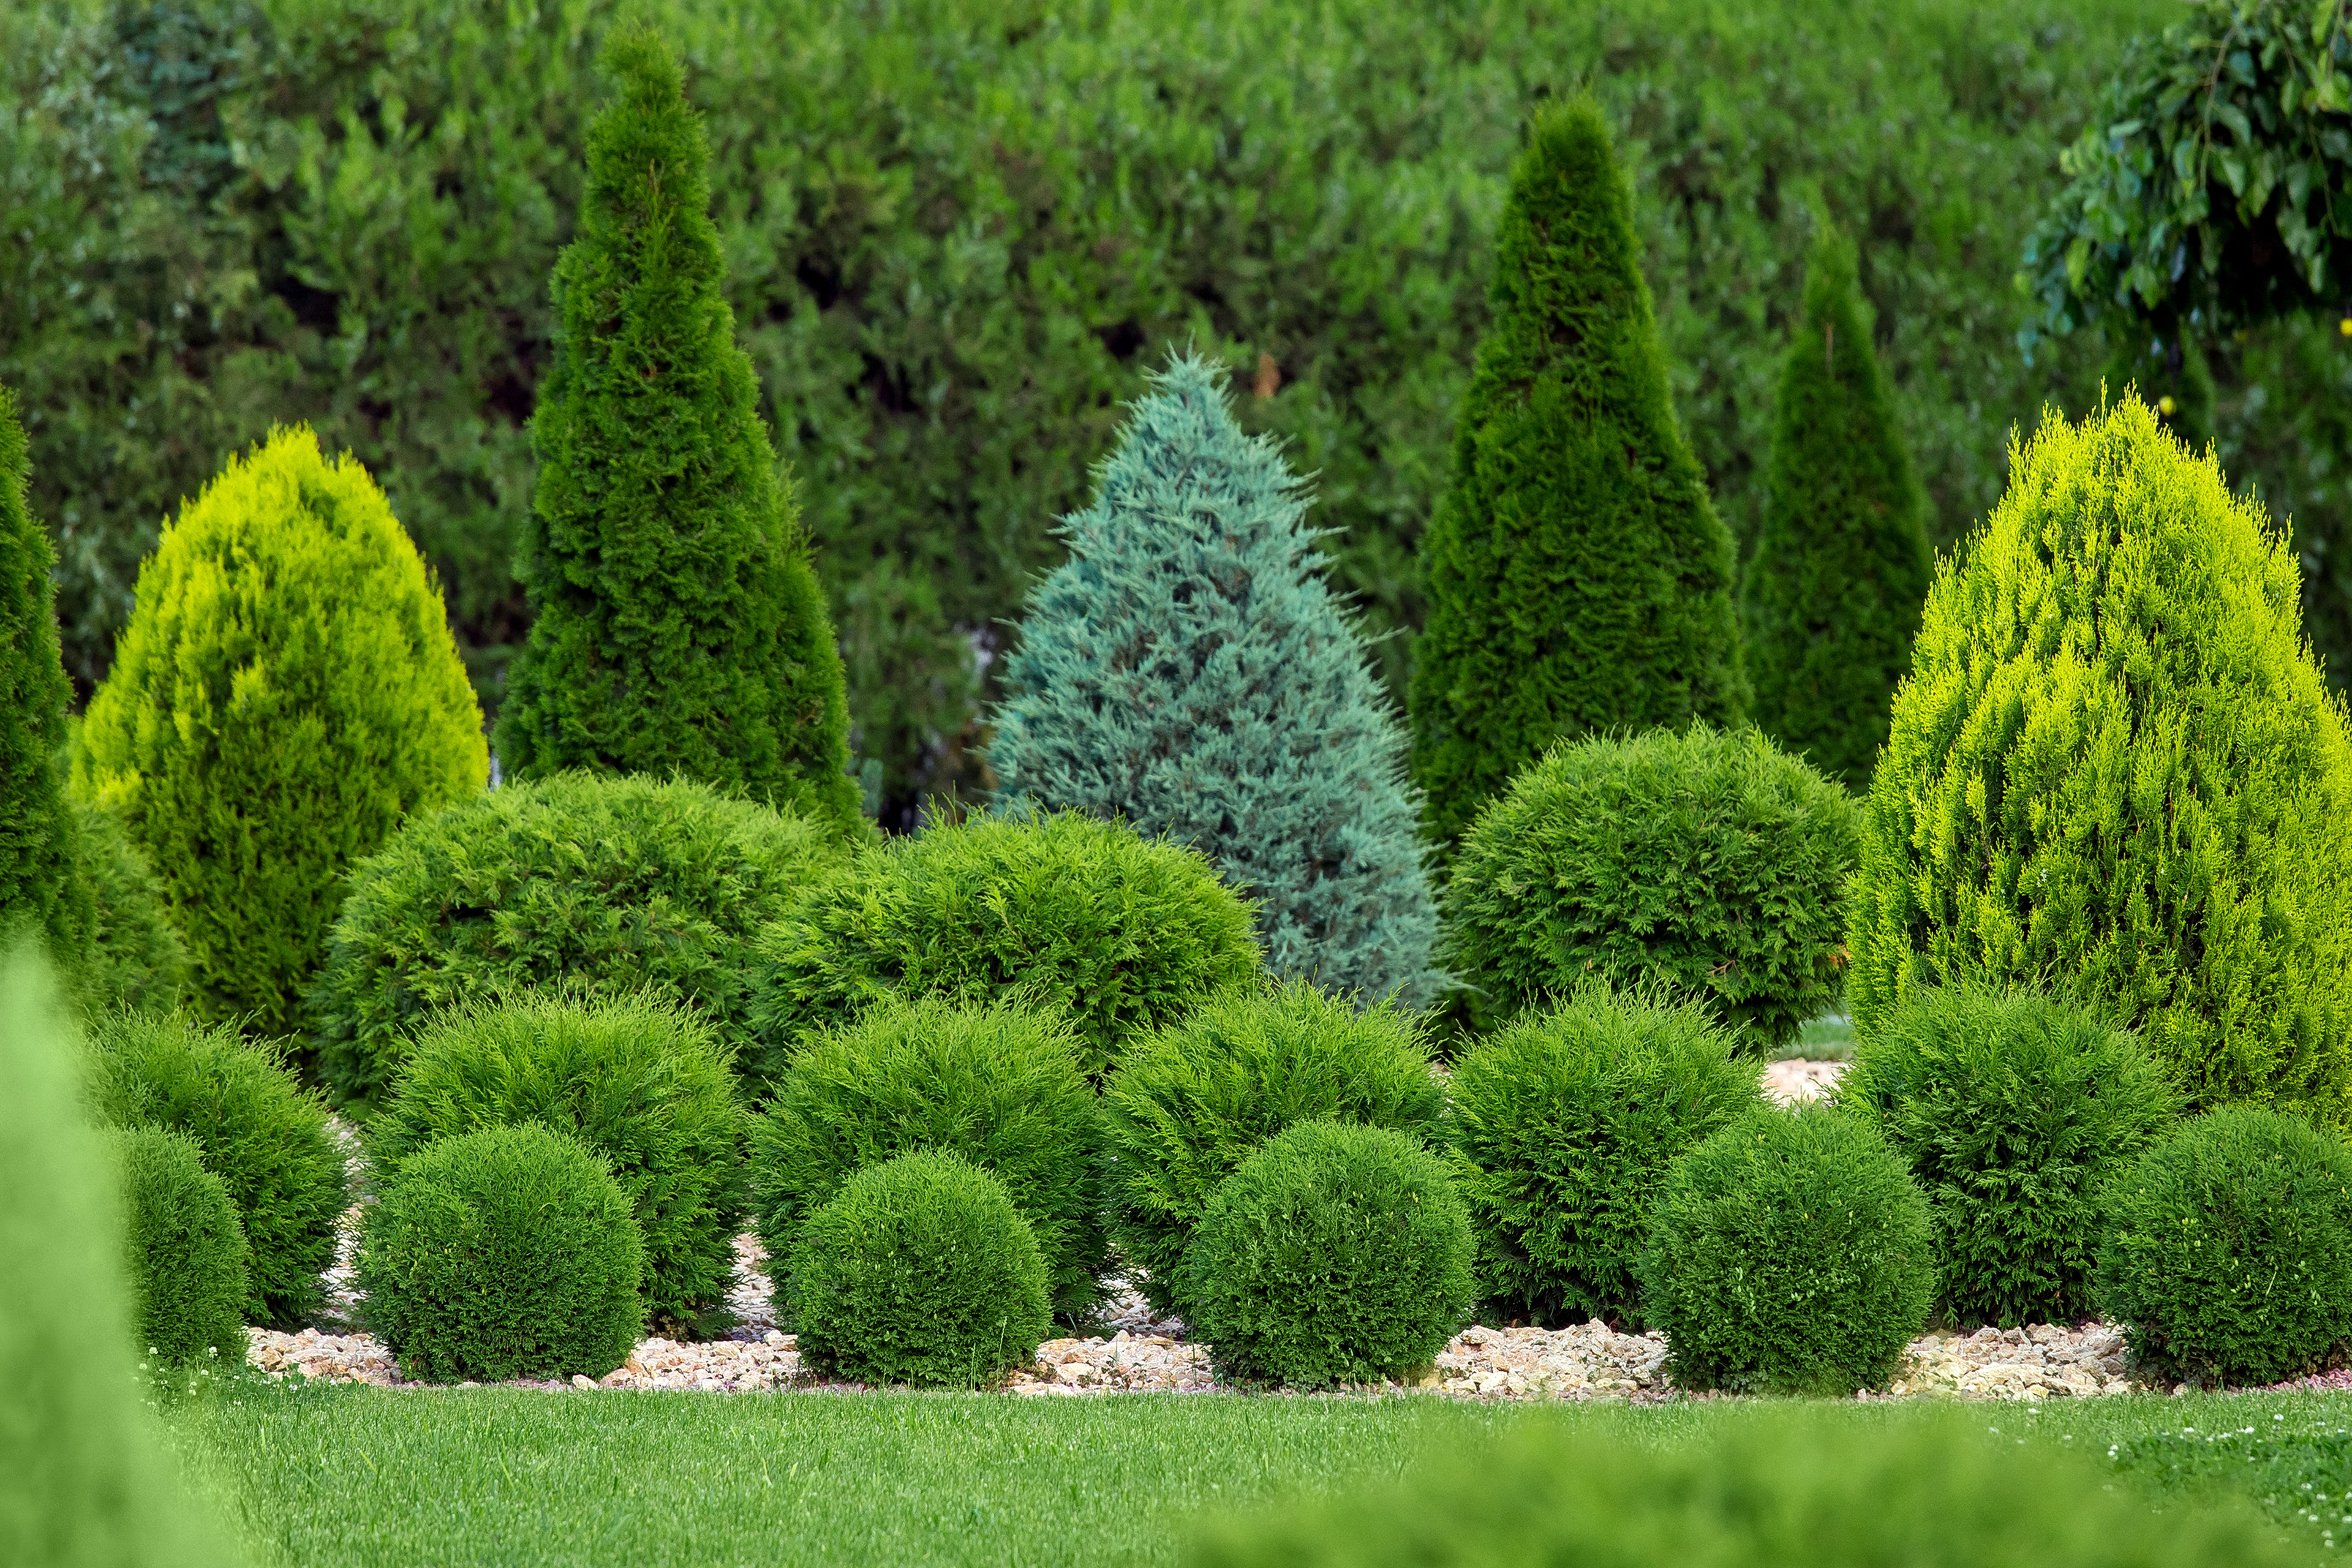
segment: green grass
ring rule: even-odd
[[[1853,1025],[1846,1017],[1832,1015],[1814,1019],[1802,1026],[1795,1041],[1777,1054],[1775,1059],[1801,1059],[1850,1061],[1853,1056],[1854,1036]]]

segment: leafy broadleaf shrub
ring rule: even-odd
[[[1097,1301],[1106,1250],[1098,1192],[1099,1114],[1073,1034],[1059,1018],[1003,1004],[987,1005],[920,999],[887,1003],[805,1045],[777,1085],[753,1133],[752,1172],[757,1226],[782,1297],[791,1299],[788,1270],[795,1240],[811,1212],[827,1203],[857,1171],[918,1149],[953,1152],[996,1177],[1029,1226],[1045,1267],[1051,1305],[1064,1317],[1082,1318]]]
[[[1759,1109],[1715,1134],[1674,1164],[1657,1201],[1651,1242],[1638,1262],[1644,1321],[1668,1336],[1670,1374],[1684,1388],[1837,1395],[1885,1385],[1927,1316],[1936,1286],[1933,1219],[1927,1202],[1878,1132],[1860,1119],[1811,1106],[1793,1112]]]
[[[604,1161],[633,1207],[644,1249],[643,1298],[658,1328],[674,1334],[690,1331],[704,1314],[723,1306],[732,1275],[732,1241],[744,1210],[743,1143],[749,1130],[727,1054],[689,1011],[676,1002],[641,995],[589,997],[527,994],[454,1010],[422,1031],[391,1096],[366,1129],[370,1152],[381,1167],[394,1166],[436,1140],[491,1127],[534,1122],[572,1136]]]
[[[1305,983],[1287,983],[1259,992],[1220,996],[1138,1047],[1108,1082],[1103,1100],[1110,1232],[1124,1259],[1145,1271],[1138,1285],[1156,1309],[1174,1307],[1178,1264],[1219,1184],[1264,1141],[1297,1122],[1328,1121],[1392,1128],[1439,1148],[1446,1138],[1444,1095],[1430,1067],[1429,1048],[1409,1015],[1385,1005],[1362,1011]]]
[[[794,1249],[792,1276],[800,1350],[811,1364],[839,1375],[874,1383],[967,1387],[990,1385],[1032,1357],[1052,1329],[1045,1259],[1029,1227],[999,1179],[945,1149],[906,1152],[856,1173],[805,1220]]]
[[[1762,1102],[1757,1065],[1702,1005],[1586,984],[1556,1008],[1528,1014],[1474,1045],[1456,1063],[1451,1085],[1455,1184],[1477,1234],[1480,1294],[1489,1310],[1512,1320],[1555,1327],[1601,1319],[1638,1324],[1641,1308],[1633,1265],[1648,1238],[1656,1193],[1673,1160]]]
[[[246,1351],[243,1310],[248,1292],[248,1246],[229,1195],[220,1178],[205,1168],[195,1142],[184,1134],[155,1126],[110,1131],[123,1220],[125,1258],[132,1283],[138,1346],[165,1370],[204,1361],[226,1370],[242,1365]]]
[[[2339,1137],[2298,1117],[2252,1107],[2229,1107],[2192,1119],[2116,1180],[2108,1193],[2098,1249],[2095,1295],[2102,1312],[2123,1326],[2133,1358],[2167,1377],[2212,1384],[2263,1384],[2341,1364],[2352,1350],[2352,1155]]]
[[[1837,1103],[1874,1124],[1910,1170],[1935,1211],[1938,1313],[1961,1324],[2073,1323],[2089,1315],[2101,1188],[2170,1130],[2179,1112],[2179,1096],[2132,1036],[2053,998],[1963,983],[1920,993],[1889,1013],[1862,1042],[1837,1090]]]
[[[74,802],[79,827],[77,848],[79,874],[90,890],[94,915],[71,977],[77,1001],[87,1015],[115,1007],[167,1012],[178,1003],[187,973],[187,952],[170,919],[160,881],[112,813],[84,802]]]
[[[1254,981],[1261,971],[1251,909],[1196,851],[1068,812],[987,816],[953,825],[935,819],[921,834],[867,847],[761,935],[747,1018],[761,1043],[761,1076],[779,1079],[801,1041],[814,1031],[850,1021],[883,997],[931,995],[978,1003],[1004,997],[1068,1016],[1078,1037],[1086,1070],[1098,1078],[1139,1036],[1187,1014],[1211,994]]]
[[[334,1261],[337,1222],[350,1202],[346,1157],[330,1128],[326,1109],[268,1049],[245,1040],[231,1025],[200,1025],[182,1017],[120,1012],[95,1016],[89,1026],[89,1059],[85,1089],[97,1119],[117,1128],[158,1127],[188,1136],[199,1151],[205,1168],[221,1179],[249,1246],[250,1297],[241,1306],[250,1322],[288,1331],[301,1329],[323,1303],[321,1275]]]
[[[523,1377],[604,1376],[626,1360],[644,1325],[639,1289],[645,1253],[631,1204],[602,1160],[572,1137],[534,1121],[489,1128],[434,1142],[399,1164],[364,1215],[356,1269],[366,1322],[396,1355],[403,1377],[426,1382],[489,1381]]]
[[[1442,1160],[1419,1139],[1389,1128],[1308,1121],[1277,1132],[1252,1152],[1214,1191],[1179,1268],[1179,1300],[1193,1332],[1208,1342],[1220,1372],[1238,1380],[1308,1388],[1398,1378],[1429,1365],[1467,1316],[1475,1298],[1472,1228]]]
[[[1755,1048],[1778,1049],[1841,995],[1846,882],[1856,864],[1860,818],[1845,791],[1751,731],[1727,733],[1696,725],[1686,732],[1584,738],[1555,747],[1481,814],[1458,847],[1444,899],[1444,961],[1500,1017],[1568,994],[1590,978],[1622,985],[1662,984],[1705,1000]]]
[[[614,994],[653,989],[692,1004],[727,1046],[741,1047],[752,937],[762,923],[782,915],[834,856],[820,826],[683,781],[572,773],[499,788],[410,825],[356,871],[312,999],[321,1077],[334,1099],[363,1114],[390,1087],[408,1052],[410,1034],[441,1009],[513,990],[571,984]]]

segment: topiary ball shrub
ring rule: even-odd
[[[1736,1038],[1699,1004],[1587,984],[1557,1008],[1528,1015],[1480,1042],[1457,1061],[1450,1086],[1455,1183],[1478,1237],[1479,1289],[1486,1308],[1500,1318],[1553,1328],[1599,1319],[1638,1326],[1641,1308],[1633,1265],[1649,1237],[1653,1204],[1672,1161],[1762,1102],[1757,1062],[1738,1054]]]
[[[1311,1121],[1275,1134],[1243,1161],[1213,1194],[1181,1264],[1179,1298],[1193,1333],[1208,1342],[1219,1370],[1233,1380],[1312,1388],[1399,1378],[1430,1364],[1466,1317],[1475,1300],[1473,1231],[1442,1160],[1417,1139],[1392,1129]]]
[[[1262,992],[1220,996],[1139,1047],[1110,1079],[1104,1094],[1107,1198],[1112,1238],[1125,1260],[1143,1270],[1139,1288],[1159,1311],[1174,1309],[1178,1264],[1216,1189],[1266,1139],[1302,1121],[1330,1121],[1392,1128],[1439,1148],[1446,1138],[1444,1092],[1431,1069],[1428,1049],[1410,1015],[1383,1005],[1362,1011],[1305,983],[1289,983]]]
[[[99,1016],[89,1026],[89,1060],[84,1088],[97,1119],[117,1128],[159,1127],[187,1135],[226,1190],[250,1249],[246,1321],[290,1331],[303,1327],[323,1305],[322,1273],[334,1263],[337,1222],[351,1203],[347,1156],[331,1130],[327,1110],[268,1049],[248,1043],[231,1025],[205,1026],[180,1017],[117,1013]]]
[[[644,1247],[632,1205],[604,1162],[572,1137],[536,1122],[492,1127],[434,1142],[401,1163],[364,1214],[356,1268],[365,1322],[393,1350],[404,1378],[436,1383],[605,1375],[625,1361],[643,1328]]]
[[[806,1219],[796,1244],[791,1273],[800,1352],[813,1367],[868,1383],[968,1387],[991,1385],[1030,1359],[1051,1330],[1046,1263],[1026,1222],[999,1179],[948,1150],[917,1150],[857,1172]]]
[[[1023,813],[950,823],[935,819],[919,834],[869,847],[761,936],[749,1019],[763,1045],[759,1067],[769,1082],[780,1079],[801,1041],[820,1029],[847,1023],[882,997],[933,995],[979,1003],[1006,997],[1071,1018],[1088,1073],[1098,1079],[1134,1039],[1188,1013],[1212,994],[1255,981],[1261,967],[1252,909],[1196,851],[1073,813]]]
[[[180,1001],[187,968],[187,952],[167,912],[160,882],[113,814],[86,803],[74,803],[79,828],[77,847],[79,874],[92,893],[94,914],[87,940],[81,946],[72,981],[77,1002],[87,1016],[115,1008],[164,1012]]]
[[[1071,1030],[1056,1017],[1001,1004],[989,1006],[924,999],[885,1002],[854,1024],[819,1037],[794,1058],[753,1132],[752,1164],[757,1226],[782,1298],[790,1300],[789,1267],[796,1238],[811,1213],[829,1201],[856,1172],[920,1148],[952,1152],[996,1177],[1029,1226],[1045,1266],[1054,1310],[1074,1321],[1090,1312],[1099,1300],[1105,1246],[1098,1190],[1099,1113]]]
[[[1589,738],[1555,747],[1480,814],[1458,847],[1444,897],[1443,960],[1498,1018],[1567,994],[1591,977],[1624,985],[1662,984],[1701,998],[1759,1050],[1780,1048],[1841,995],[1845,884],[1856,863],[1860,816],[1847,792],[1753,731],[1726,732],[1696,725],[1686,732]]]
[[[2073,1323],[2089,1316],[2101,1187],[2168,1131],[2179,1114],[2179,1094],[2134,1037],[2067,1004],[2036,994],[2008,994],[1982,984],[1959,984],[1918,993],[1889,1013],[1864,1039],[1837,1089],[1837,1104],[1872,1122],[1906,1163],[1933,1207],[1937,1233],[1937,1315],[1961,1324]]]
[[[2150,1151],[2109,1189],[2098,1244],[2095,1294],[2102,1313],[2123,1325],[2131,1356],[2165,1377],[2211,1385],[2260,1385],[2343,1364],[2352,1351],[2352,1153],[2338,1137],[2293,1115],[2252,1108],[2226,1108],[2192,1120]]]
[[[109,1135],[117,1171],[127,1270],[132,1285],[137,1345],[161,1369],[207,1360],[226,1369],[243,1365],[246,1352],[245,1315],[249,1250],[234,1205],[221,1179],[205,1169],[195,1142],[182,1133],[159,1127],[112,1130]]]
[[[436,1140],[490,1127],[535,1122],[572,1136],[606,1163],[633,1207],[644,1247],[643,1296],[656,1327],[675,1336],[714,1329],[732,1279],[732,1241],[744,1210],[743,1147],[749,1130],[725,1049],[684,1005],[652,996],[529,995],[459,1009],[424,1030],[390,1100],[366,1131],[371,1152],[381,1166],[394,1166]]]
[[[1863,1121],[1820,1106],[1790,1112],[1769,1109],[1750,1112],[1682,1157],[1671,1170],[1655,1206],[1652,1241],[1637,1263],[1644,1321],[1669,1339],[1669,1374],[1684,1388],[1832,1395],[1884,1386],[1925,1319],[1936,1289],[1933,1219],[1926,1200],[1878,1132]]]
[[[751,933],[782,913],[835,854],[826,827],[686,782],[572,773],[504,787],[411,825],[355,871],[312,1002],[321,1073],[331,1096],[362,1116],[388,1090],[408,1052],[410,1033],[442,1008],[511,991],[571,983],[614,994],[652,989],[694,1004],[724,1044],[741,1046]]]

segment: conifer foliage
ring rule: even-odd
[[[1432,837],[1450,845],[1489,797],[1557,739],[1591,731],[1740,721],[1749,707],[1731,591],[1735,552],[1671,408],[1664,355],[1631,225],[1630,195],[1599,109],[1582,100],[1543,111],[1516,167],[1498,231],[1490,322],[1457,423],[1452,487],[1421,546],[1430,606],[1411,675],[1412,771],[1427,795],[1425,820]]]
[[[518,562],[535,621],[512,669],[496,738],[501,761],[514,775],[533,779],[574,767],[682,775],[855,830],[859,795],[846,771],[847,721],[843,672],[827,610],[757,406],[758,383],[720,291],[725,260],[708,208],[709,149],[700,119],[685,100],[680,68],[655,31],[635,26],[613,36],[601,62],[619,91],[588,132],[586,190],[577,235],[556,266],[557,347],[531,427],[541,471]]]
[[[1034,592],[1005,677],[1013,695],[998,711],[991,760],[1003,793],[1130,824],[1202,850],[1255,898],[1272,972],[1419,1003],[1430,993],[1435,923],[1412,795],[1403,779],[1403,734],[1382,697],[1349,616],[1328,585],[1328,564],[1304,521],[1308,499],[1272,439],[1244,436],[1231,415],[1219,369],[1181,353],[1134,406],[1120,447],[1100,473],[1096,502],[1064,524],[1070,558]]]
[[[51,576],[54,557],[46,533],[27,505],[28,463],[26,444],[11,391],[0,386],[0,942],[21,925],[38,932],[61,958],[79,949],[91,915],[88,888],[77,872],[77,822],[68,807],[56,762],[65,740],[66,710],[71,689],[61,659]]]

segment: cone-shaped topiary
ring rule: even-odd
[[[531,779],[573,766],[686,776],[827,821],[845,835],[860,825],[858,791],[847,773],[845,679],[828,614],[757,407],[758,384],[721,293],[724,257],[708,210],[708,144],[700,119],[686,101],[678,66],[656,34],[644,26],[620,29],[605,44],[602,65],[620,93],[591,126],[579,236],[562,254],[555,275],[556,348],[531,426],[541,471],[518,562],[535,621],[510,672],[496,740],[509,773]]]
[[[2200,1109],[2240,1100],[2303,1108],[2341,1127],[2352,1118],[2352,731],[2301,637],[2297,561],[2252,499],[2232,496],[2210,456],[2194,457],[2161,431],[2146,405],[2129,397],[2074,426],[2052,414],[2032,440],[2012,450],[2008,494],[1935,581],[1868,803],[1849,938],[1853,1009],[1864,1034],[1919,985],[1978,975],[2001,985],[2066,980],[2084,1001],[2137,1035]]]
[[[278,429],[247,458],[235,458],[196,500],[186,503],[139,574],[136,608],[83,723],[72,766],[75,792],[118,815],[162,881],[175,924],[191,951],[190,1003],[207,1019],[238,1018],[266,1037],[294,1034],[352,864],[378,848],[404,817],[481,789],[488,771],[480,717],[435,584],[378,486],[349,454],[330,462],[308,428]]]
[[[1498,230],[1491,320],[1458,420],[1451,489],[1421,546],[1430,605],[1411,676],[1412,760],[1432,837],[1450,845],[1486,801],[1558,738],[1597,730],[1740,721],[1749,706],[1731,590],[1735,553],[1669,404],[1665,363],[1631,225],[1629,193],[1599,110],[1584,100],[1543,110],[1517,163]]]
[[[1763,523],[1742,584],[1742,610],[1757,721],[1778,743],[1853,789],[1866,787],[1885,732],[1892,692],[1908,666],[1909,648],[1934,567],[1923,527],[1925,501],[1897,426],[1892,395],[1870,340],[1871,320],[1859,289],[1853,244],[1830,230],[1817,246],[1806,279],[1803,316],[1783,365],[1776,410]]]
[[[1100,472],[1096,503],[1064,524],[1070,558],[1032,595],[989,755],[1003,794],[1128,822],[1202,850],[1255,897],[1272,972],[1420,1004],[1434,986],[1429,954],[1436,929],[1412,794],[1402,780],[1403,737],[1370,670],[1350,616],[1327,584],[1328,565],[1303,521],[1307,500],[1274,440],[1244,436],[1231,415],[1220,370],[1188,353],[1177,355],[1134,407],[1119,448]]]

